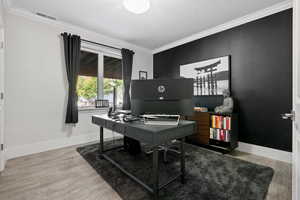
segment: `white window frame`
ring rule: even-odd
[[[114,57],[115,58],[122,59],[121,51],[119,50],[113,50],[109,48],[93,45],[85,43],[82,43],[81,46],[81,51],[84,51],[96,54],[98,55],[98,64],[97,91],[97,98],[99,99],[103,99],[104,97],[104,56]],[[84,107],[80,107],[79,109],[85,109]]]

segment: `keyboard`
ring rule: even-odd
[[[180,116],[181,115],[177,115],[159,114],[148,114],[140,116],[144,118],[144,124],[147,125],[160,125],[177,126],[179,124]]]

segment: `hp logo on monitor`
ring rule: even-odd
[[[166,91],[165,86],[161,85],[159,86],[158,87],[158,92],[160,93],[164,93]]]

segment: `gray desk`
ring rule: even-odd
[[[185,173],[185,162],[184,139],[185,137],[193,134],[194,130],[195,122],[191,121],[181,120],[178,126],[156,126],[146,125],[141,122],[134,122],[128,123],[121,121],[117,121],[113,120],[106,115],[96,115],[92,117],[92,123],[100,126],[100,143],[99,152],[102,158],[106,159],[135,181],[141,185],[151,193],[152,193],[155,200],[159,199],[158,198],[159,190],[163,188],[181,176],[181,182],[184,183]],[[110,150],[104,150],[103,139],[103,128],[109,129],[128,137],[132,138],[144,143],[150,144],[153,148],[153,168],[152,172],[153,182],[153,186],[152,188],[143,182],[123,168],[117,162],[113,160],[107,155],[104,153]],[[181,173],[178,175],[170,179],[167,183],[159,184],[159,176],[158,172],[159,168],[158,157],[158,146],[175,139],[179,139],[181,142],[180,148],[181,154],[180,153],[181,161]]]

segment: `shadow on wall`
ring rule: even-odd
[[[209,111],[214,111],[214,108],[223,104],[223,96],[194,96],[193,99],[193,101],[196,107],[207,107]],[[239,112],[239,108],[238,101],[233,95],[234,101],[234,112],[238,113]]]
[[[194,96],[193,99],[193,101],[196,107],[207,107],[209,111],[213,111],[215,107],[221,105],[223,102],[223,96]]]

